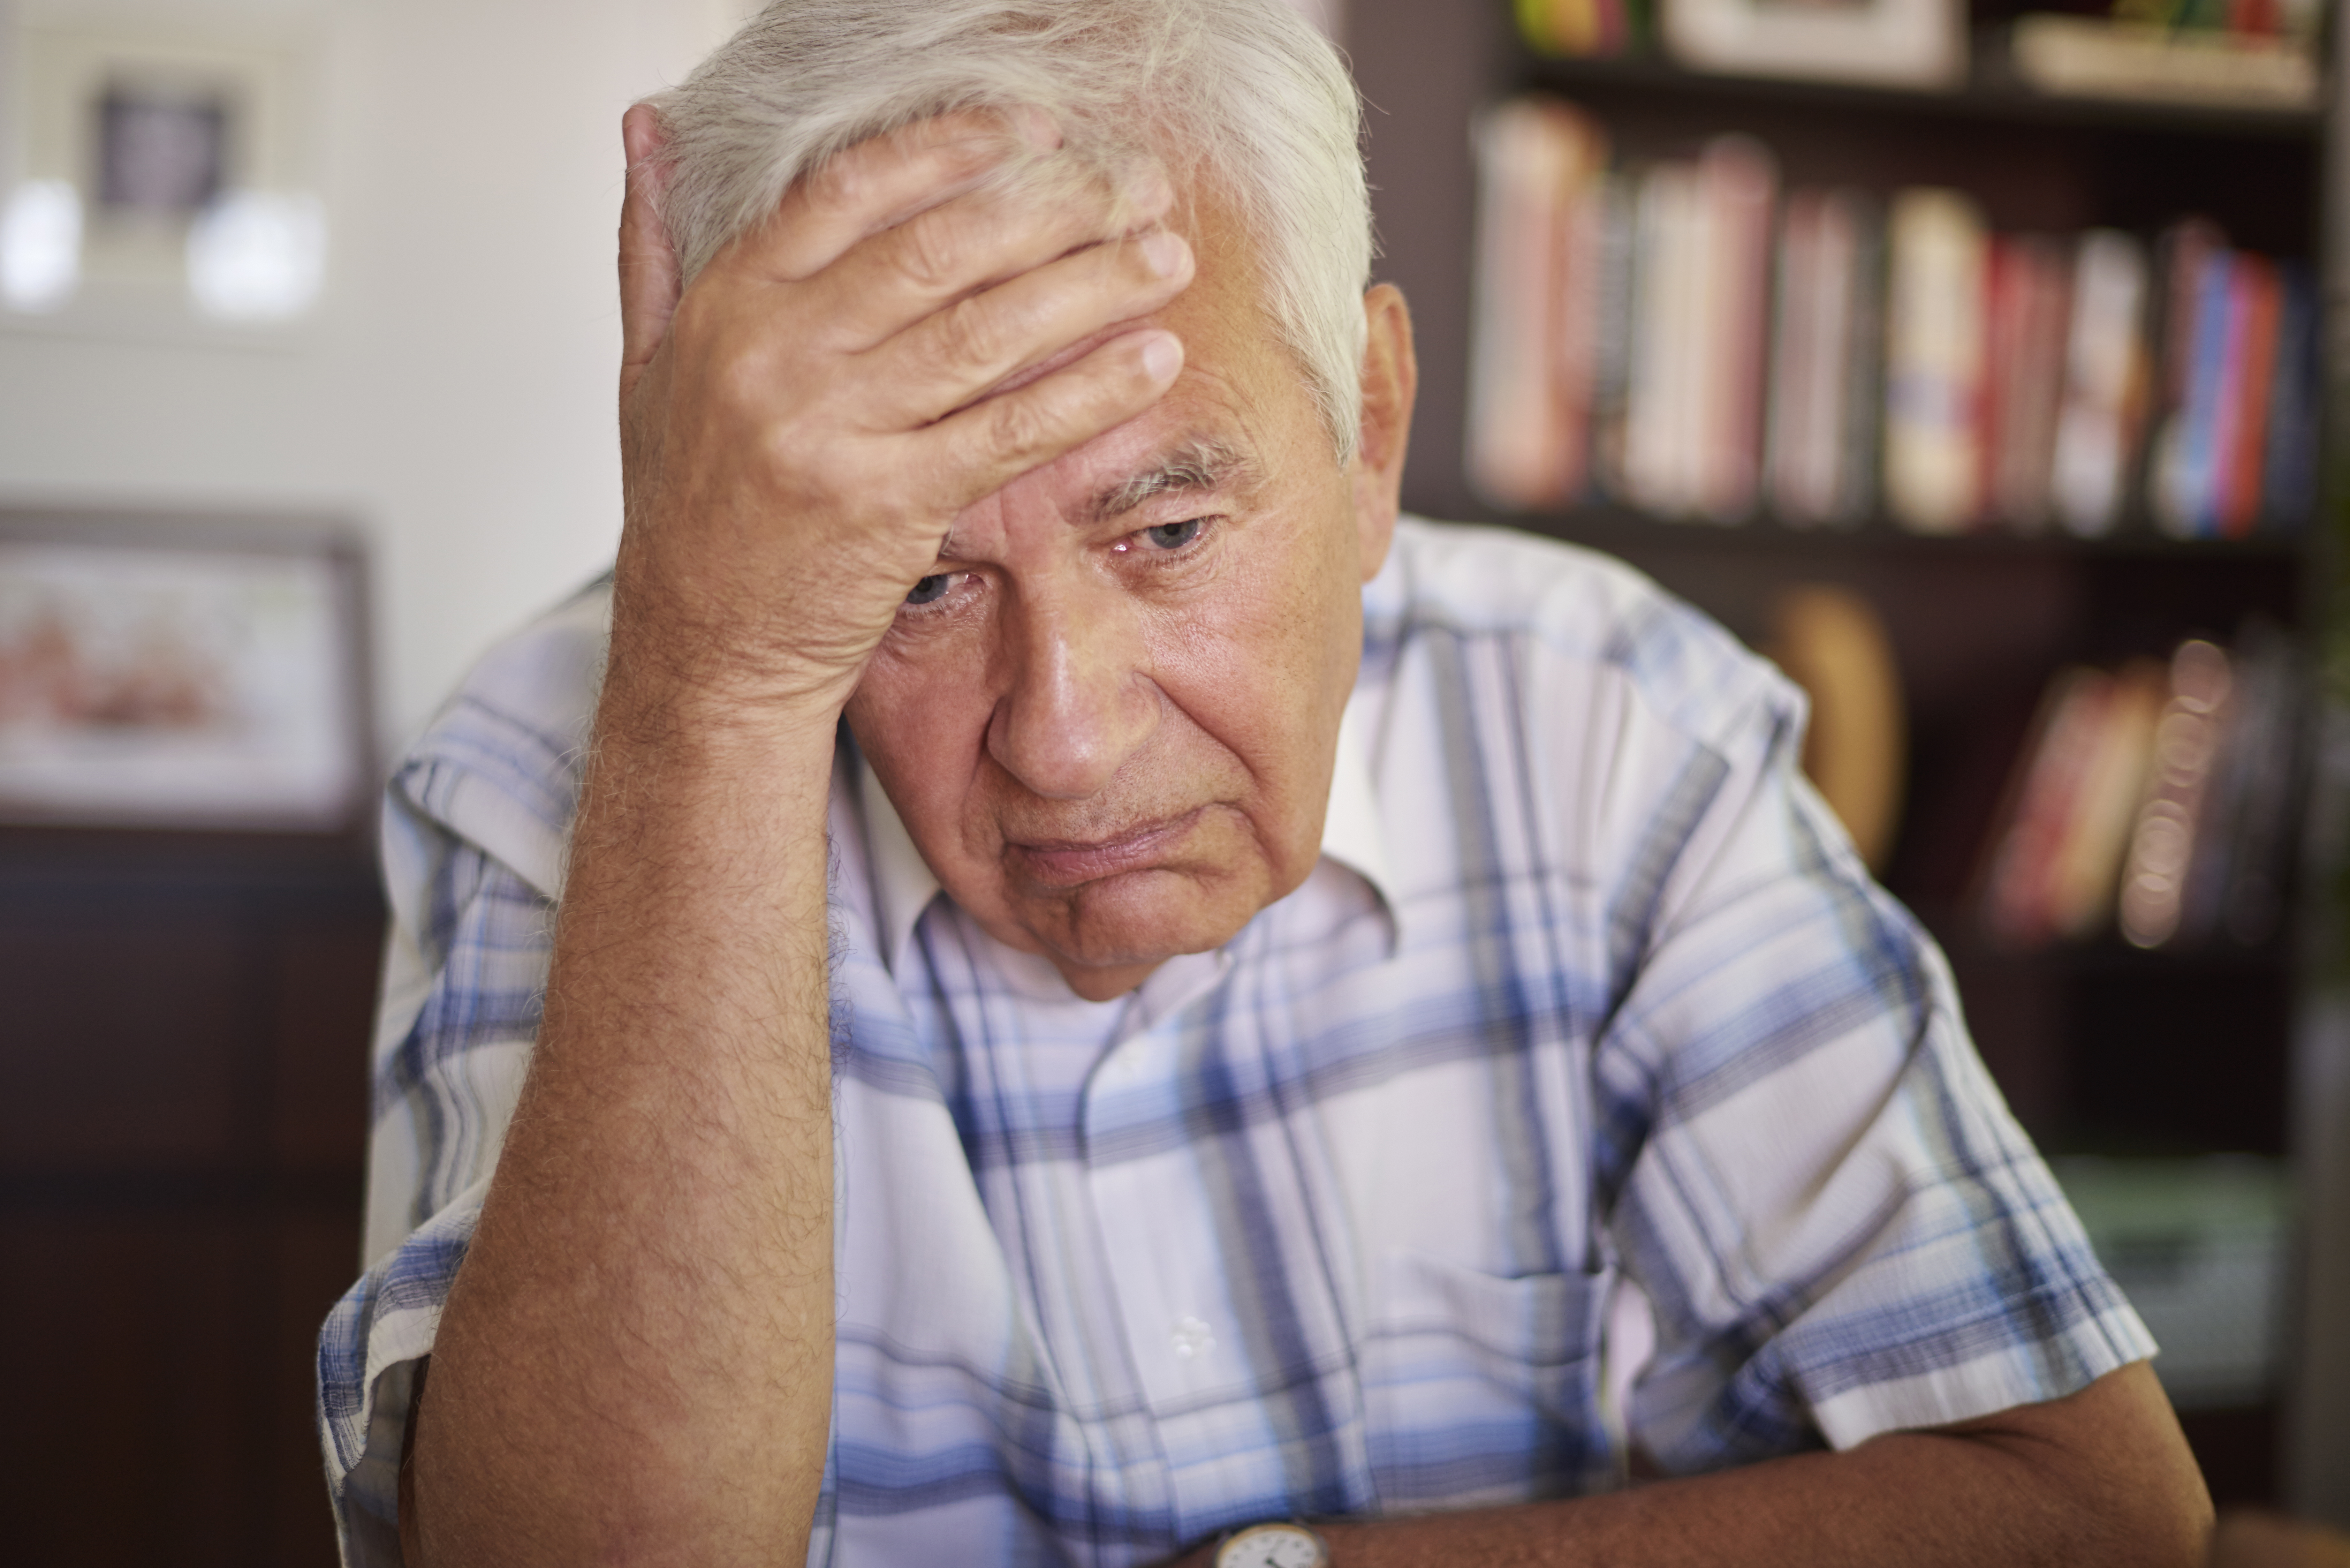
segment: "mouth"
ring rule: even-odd
[[[1069,888],[1128,872],[1149,868],[1180,843],[1202,814],[1203,806],[1171,819],[1107,838],[1094,840],[1035,840],[1014,842],[1008,846],[1032,880],[1047,888]]]

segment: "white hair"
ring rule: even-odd
[[[650,99],[667,131],[664,217],[689,282],[725,244],[766,219],[794,182],[852,144],[922,118],[962,109],[1028,105],[1049,111],[1064,131],[1064,153],[1096,170],[1157,157],[1196,183],[1204,175],[1254,242],[1273,328],[1295,357],[1343,463],[1355,452],[1366,327],[1362,305],[1372,254],[1368,197],[1360,157],[1360,101],[1337,51],[1282,0],[773,0],[678,87]]]

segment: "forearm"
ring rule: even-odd
[[[579,1563],[619,1552],[630,1561],[710,1563],[798,1561],[821,1476],[832,1368],[831,1133],[827,989],[826,805],[833,733],[827,716],[724,702],[631,652],[625,628],[617,639],[577,819],[538,1046],[477,1231],[443,1314],[415,1438],[414,1526],[432,1564]]]
[[[2149,1368],[2142,1364],[2122,1368],[2073,1397],[1941,1431],[1891,1433],[1843,1453],[1810,1453],[1597,1498],[1322,1528],[1337,1568],[1648,1568],[1731,1563],[1760,1568],[1993,1568],[2028,1564],[2066,1568],[2190,1568],[2201,1563],[2212,1512],[2199,1477]]]

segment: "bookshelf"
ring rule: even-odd
[[[1480,108],[1531,89],[1564,97],[1605,125],[1619,165],[1690,155],[1712,136],[1747,132],[1776,155],[1781,188],[1954,186],[1974,197],[1994,231],[2068,234],[2100,225],[2148,236],[2185,213],[2207,213],[2244,248],[2327,264],[2332,125],[2327,113],[2040,97],[2012,83],[1990,55],[1966,87],[1935,92],[1699,74],[1658,58],[1543,60],[1518,43],[1507,4],[1352,0],[1345,39],[1370,109],[1369,160],[1383,253],[1378,274],[1402,286],[1415,311],[1423,379],[1404,493],[1407,507],[1429,517],[1524,527],[1619,555],[1758,643],[1778,592],[1794,583],[1838,584],[1868,599],[1887,624],[1908,711],[1908,800],[1884,878],[1945,943],[1984,1054],[2021,1118],[2053,1154],[2286,1156],[2292,1042],[2303,933],[2293,920],[2259,944],[2142,952],[2112,935],[2022,952],[1986,938],[1966,902],[1969,887],[2048,678],[2062,666],[2161,655],[2190,634],[2227,638],[2257,612],[2314,655],[2333,570],[2324,511],[2300,534],[2180,541],[2132,514],[2104,538],[2005,532],[1919,536],[1874,514],[1851,530],[1794,529],[1762,513],[1737,525],[1661,521],[1614,502],[1514,512],[1482,502],[1463,474],[1478,187],[1469,128]],[[2221,1501],[2277,1501],[2279,1401],[2274,1395],[2187,1413],[2189,1432]]]

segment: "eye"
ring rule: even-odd
[[[1150,543],[1158,548],[1170,551],[1182,548],[1197,537],[1203,525],[1203,519],[1193,518],[1183,521],[1155,525],[1144,531]]]
[[[934,602],[944,596],[951,583],[951,575],[941,573],[923,576],[907,593],[904,602],[910,606],[921,606]]]

